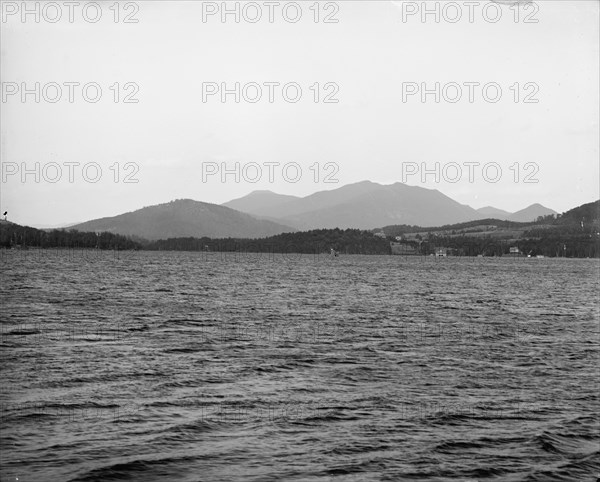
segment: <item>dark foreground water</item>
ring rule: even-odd
[[[191,253],[129,253],[115,258],[112,253],[9,251],[1,255],[1,369],[0,472],[2,481],[135,480],[143,481],[256,480],[530,480],[595,480],[600,471],[598,276],[598,260],[477,258],[409,259],[403,257],[230,255]]]

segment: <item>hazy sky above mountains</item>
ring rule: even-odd
[[[77,10],[72,24],[63,17],[58,23],[21,21],[18,15],[3,18],[1,37],[2,82],[33,83],[96,82],[103,88],[100,101],[88,104],[76,89],[73,104],[64,98],[55,103],[12,95],[2,99],[1,128],[1,157],[5,168],[0,197],[1,208],[15,222],[33,225],[53,225],[109,216],[182,197],[219,204],[261,188],[299,196],[367,179],[386,184],[402,181],[403,168],[446,166],[446,178],[406,176],[406,183],[434,189],[475,208],[490,205],[513,212],[536,202],[561,212],[599,198],[599,3],[595,1],[540,1],[535,23],[522,22],[532,11],[520,10],[519,23],[514,21],[515,8],[503,4],[502,17],[496,24],[483,20],[481,1],[470,24],[465,2],[457,2],[464,16],[458,23],[421,21],[419,15],[406,17],[407,2],[365,1],[338,1],[337,23],[314,23],[309,2],[302,3],[302,19],[296,23],[287,23],[277,9],[273,22],[220,22],[218,15],[202,19],[202,2],[140,1],[135,23],[115,23],[107,2],[97,23],[86,22]],[[273,104],[264,98],[256,103],[220,102],[218,95],[202,99],[202,83],[296,82],[304,89],[298,103],[285,102],[277,88]],[[496,82],[503,88],[499,102],[487,103],[476,88],[474,103],[468,103],[466,86],[461,101],[435,103],[431,94],[423,104],[417,94],[403,101],[402,82],[433,83]],[[203,182],[202,163],[225,163],[232,170],[237,161],[242,167],[253,161],[263,167],[262,182],[212,176]],[[38,182],[29,174],[23,183],[19,173],[6,176],[6,164],[34,169],[34,163],[62,165],[62,176],[54,183],[46,181],[56,173],[50,165]],[[286,182],[280,166],[274,168],[274,182],[269,182],[267,162],[298,163],[303,171],[298,183]],[[97,183],[83,181],[81,166],[92,161],[103,168]],[[482,165],[496,161],[503,170],[497,183],[485,181]],[[322,103],[328,81],[339,85],[338,103]],[[137,103],[122,103],[126,82],[138,84]],[[337,184],[324,182],[326,162],[338,165]],[[523,103],[526,83],[537,83],[536,103]],[[123,183],[127,162],[137,163],[136,183]],[[120,82],[120,101],[115,104],[110,86]],[[456,174],[452,161],[462,168],[462,180],[449,183]],[[321,83],[319,103],[314,103],[312,85]],[[66,162],[78,162],[70,182]],[[514,82],[520,82],[519,103],[514,103]],[[467,162],[478,162],[470,183]],[[318,162],[320,175],[317,183],[311,166]],[[114,182],[114,163],[119,162],[119,182]],[[529,172],[537,183],[523,182]],[[322,3],[320,21],[329,12]],[[515,182],[515,163],[519,163],[519,180]],[[494,168],[485,174],[497,178]],[[121,10],[120,20],[131,11]]]

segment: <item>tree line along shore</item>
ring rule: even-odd
[[[439,227],[426,227],[400,225],[388,226],[370,231],[354,229],[322,229],[288,233],[257,239],[179,237],[151,241],[137,237],[105,232],[84,232],[66,229],[42,230],[5,221],[0,223],[0,248],[13,249],[43,248],[118,250],[238,252],[261,253],[292,253],[313,254],[328,253],[372,255],[401,254],[421,256],[439,255],[441,250],[448,256],[532,256],[586,258],[600,258],[600,200],[576,208],[561,215],[540,217],[533,223],[520,223],[490,219]]]

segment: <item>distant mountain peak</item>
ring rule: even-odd
[[[510,216],[509,220],[519,222],[526,222],[535,221],[539,216],[556,215],[557,212],[542,205],[538,203],[535,203],[521,210],[514,213]]]
[[[369,180],[365,180],[321,191],[304,197],[284,196],[271,193],[260,195],[251,194],[242,198],[233,200],[223,205],[260,217],[301,229],[342,228],[370,229],[392,224],[421,224],[426,226],[459,222],[478,219],[478,213],[472,208],[458,203],[437,190],[408,185],[400,182],[389,184],[381,184]]]
[[[248,195],[250,196],[254,195],[269,194],[278,194],[273,191],[269,190],[254,190]]]

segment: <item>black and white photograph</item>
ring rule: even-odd
[[[95,0],[0,0],[0,482],[167,481],[171,482],[252,481],[597,482],[600,478],[600,0]]]

